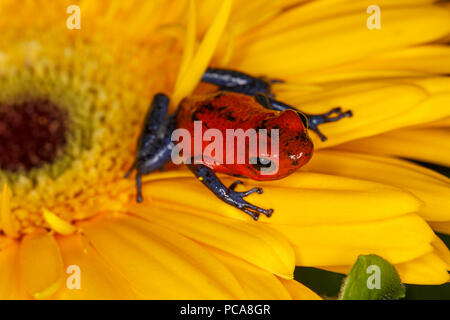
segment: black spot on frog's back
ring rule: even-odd
[[[234,116],[233,112],[229,111],[227,112],[226,112],[224,116],[225,116],[226,119],[233,122],[236,121],[236,117]]]
[[[197,113],[199,111],[195,110],[192,114],[191,116],[191,120],[194,121],[200,120],[199,119]]]

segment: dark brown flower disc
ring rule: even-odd
[[[63,147],[66,141],[67,121],[67,113],[50,102],[46,100],[33,100],[15,104],[5,104],[0,102],[0,169],[14,172],[20,170],[29,170],[33,168],[38,168],[47,163],[52,163],[57,155],[59,150]]]

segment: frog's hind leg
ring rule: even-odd
[[[318,126],[325,123],[337,121],[345,117],[352,117],[352,113],[351,110],[344,111],[339,107],[334,108],[327,112],[322,114],[317,115],[313,115],[304,113],[293,107],[282,102],[278,101],[263,94],[256,94],[254,98],[258,102],[264,107],[268,109],[280,111],[289,110],[293,110],[297,112],[304,123],[305,126],[308,126],[308,129],[314,131],[319,137],[322,141],[326,141],[327,137],[319,130]]]
[[[136,158],[133,164],[124,177],[128,177],[136,168],[136,175],[137,201],[142,203],[141,180],[141,176],[152,172],[163,167],[171,158],[173,146],[171,139],[171,135],[174,129],[175,121],[175,115],[168,115],[169,98],[163,94],[156,94],[149,109],[145,118],[137,146]]]
[[[206,166],[201,164],[189,164],[188,167],[200,180],[210,190],[221,200],[250,215],[254,220],[258,220],[260,213],[270,217],[273,212],[273,209],[263,209],[251,204],[243,198],[253,193],[261,194],[264,191],[260,188],[253,188],[244,192],[238,192],[234,190],[238,184],[242,184],[242,181],[238,180],[233,183],[227,188],[215,174],[213,170]]]
[[[224,69],[208,68],[204,74],[201,81],[213,84],[219,87],[219,90],[224,91],[236,92],[252,96],[258,93],[261,93],[273,97],[271,90],[271,84],[283,82],[282,80],[274,79],[268,79],[261,77],[254,77],[238,71]]]

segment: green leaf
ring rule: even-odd
[[[344,280],[339,297],[340,300],[393,300],[400,299],[405,297],[405,289],[395,268],[388,262],[379,256],[375,255],[360,255],[357,260],[346,279]]]

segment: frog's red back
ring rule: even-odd
[[[269,180],[280,179],[290,174],[310,160],[312,155],[313,145],[299,116],[295,111],[289,110],[281,112],[267,109],[263,107],[252,97],[243,94],[221,91],[209,93],[195,94],[186,98],[181,102],[176,123],[177,128],[184,128],[190,132],[191,140],[191,155],[198,159],[203,159],[203,163],[217,172],[231,175],[248,177],[257,180]],[[201,144],[201,155],[198,154],[200,149],[194,149],[195,143]],[[263,152],[259,147],[262,141],[267,149]],[[216,133],[223,138],[221,142],[216,140]],[[271,173],[267,170],[270,165],[273,170],[275,164],[275,170]],[[277,130],[278,137],[272,135],[273,130]],[[195,134],[201,126],[202,133]],[[262,160],[274,160],[267,162]]]

